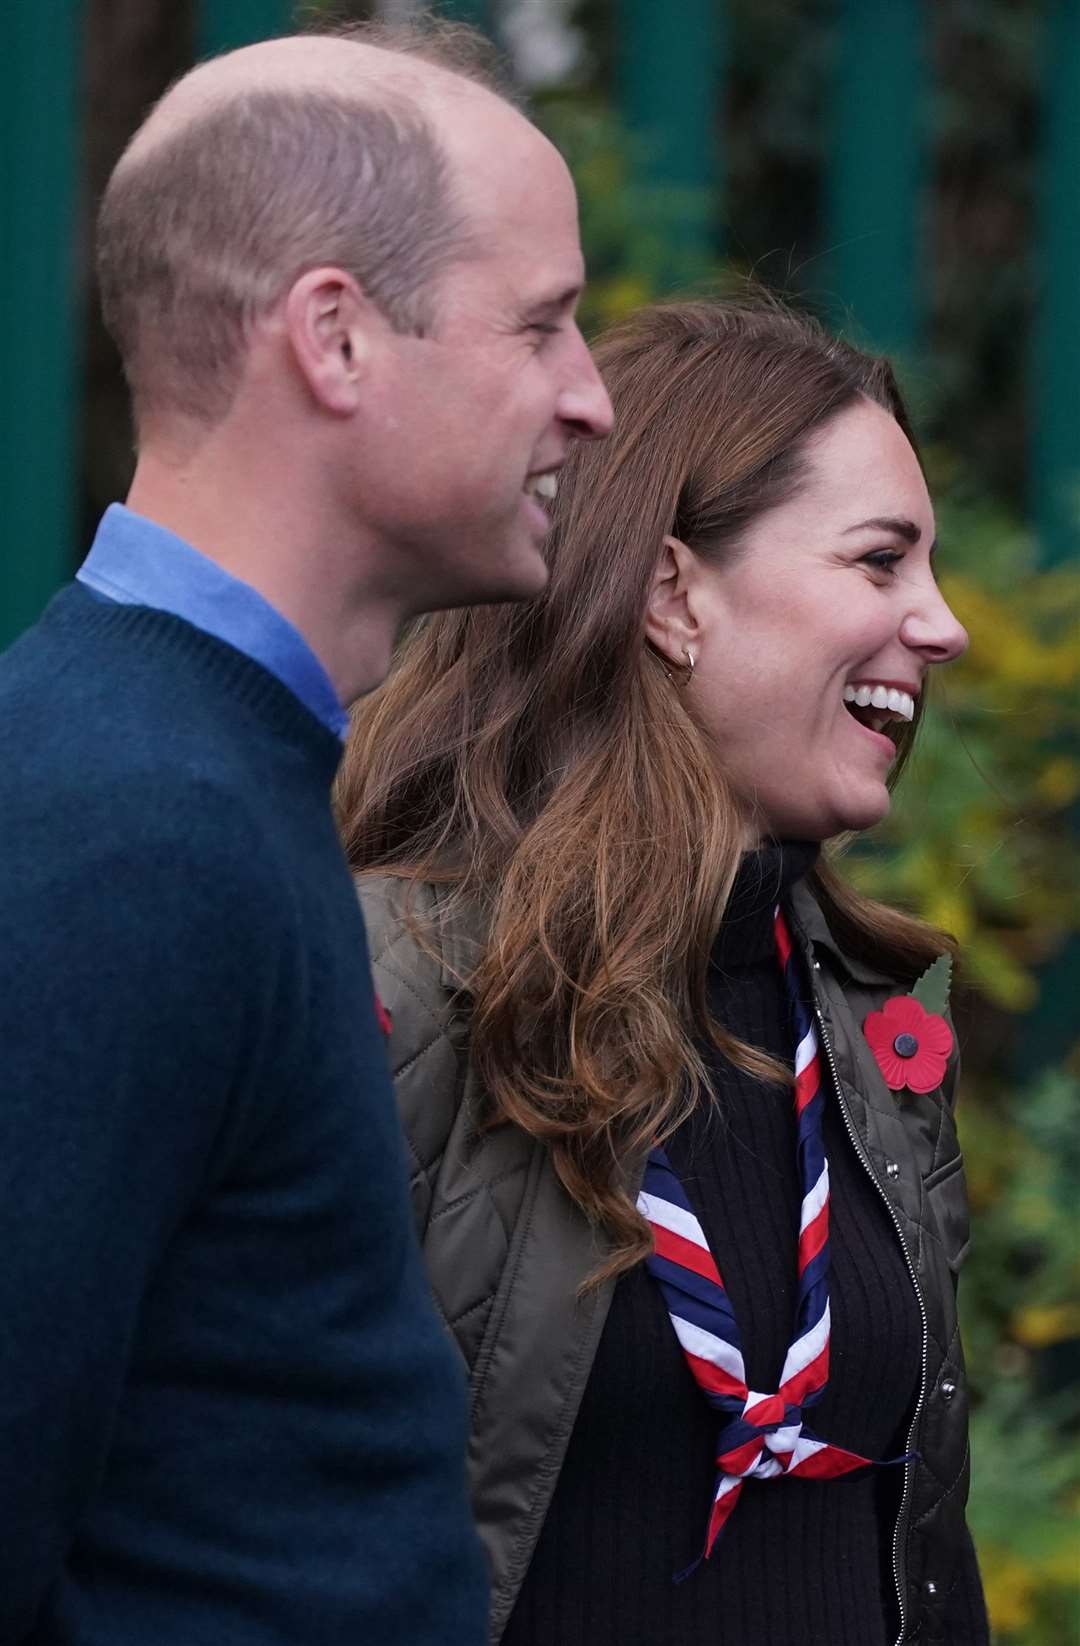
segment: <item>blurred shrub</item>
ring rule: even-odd
[[[1067,1646],[1080,1638],[1080,1594],[1076,1583],[1080,1540],[1080,1453],[1076,1432],[1080,1414],[1080,1309],[1077,1304],[1080,1257],[1077,1238],[1077,1185],[1080,1180],[1079,1079],[1053,1070],[1028,1087],[1011,1091],[1004,1106],[980,1105],[977,1117],[970,1111],[963,1138],[977,1234],[961,1291],[962,1319],[974,1401],[972,1425],[973,1474],[969,1518],[979,1551],[996,1639],[1004,1646]]]
[[[938,434],[945,431],[984,484],[1016,504],[1023,495],[1029,440],[1026,389],[1032,311],[1040,288],[1034,238],[1041,186],[1042,95],[1049,42],[1045,26],[1054,9],[1041,0],[935,0],[922,8],[927,76],[918,94],[927,161],[918,276],[928,335],[927,372],[933,371]],[[834,0],[724,0],[725,83],[716,132],[722,171],[721,199],[703,203],[732,262],[800,294],[824,293],[830,282],[826,174],[836,90],[833,78],[845,9]],[[607,0],[577,0],[570,9],[588,44],[573,89],[549,100],[548,114],[575,166],[599,159],[595,118],[615,102],[621,12]],[[632,219],[624,272],[630,285],[681,250],[671,239],[648,248],[648,220],[626,190],[593,190],[588,179],[589,212],[610,222],[628,208]],[[612,279],[604,245],[586,224],[591,274]],[[623,136],[607,144],[609,157],[627,149]],[[607,289],[597,295],[605,307],[620,294]]]

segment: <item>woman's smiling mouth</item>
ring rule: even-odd
[[[918,688],[911,689],[891,682],[864,680],[846,684],[843,691],[843,700],[850,714],[863,729],[880,736],[889,725],[910,723],[913,719]]]

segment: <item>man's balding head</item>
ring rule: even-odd
[[[227,412],[241,376],[250,327],[276,304],[305,269],[325,264],[343,268],[398,331],[422,333],[431,325],[438,276],[474,249],[473,228],[457,184],[468,153],[454,135],[484,115],[514,127],[526,124],[494,89],[479,46],[467,31],[352,31],[337,35],[295,36],[243,48],[193,69],[164,96],[130,143],[109,181],[99,220],[98,257],[103,309],[133,391],[137,424],[179,417],[211,425]]]

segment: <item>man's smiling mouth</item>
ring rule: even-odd
[[[557,475],[555,471],[547,471],[527,477],[523,490],[526,495],[535,497],[538,501],[549,502],[553,501],[557,493]]]

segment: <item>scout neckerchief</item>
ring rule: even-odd
[[[795,1097],[798,1166],[802,1191],[798,1255],[798,1296],[794,1339],[788,1349],[777,1392],[768,1395],[747,1388],[740,1333],[727,1291],[688,1198],[662,1147],[651,1149],[637,1205],[654,1232],[655,1251],[645,1264],[659,1286],[689,1366],[709,1404],[722,1415],[716,1458],[718,1474],[702,1556],[707,1559],[748,1478],[768,1479],[787,1474],[807,1478],[833,1478],[875,1461],[814,1437],[804,1422],[804,1411],[821,1397],[828,1381],[830,1325],[829,1292],[829,1178],[823,1143],[824,1079],[815,1027],[801,990],[790,935],[779,907],[774,916],[775,940],[796,1030]]]

